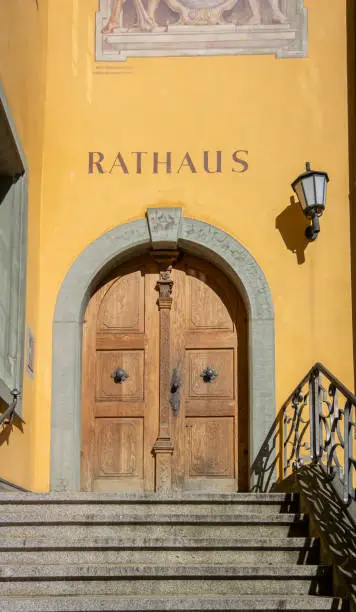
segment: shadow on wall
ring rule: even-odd
[[[5,443],[9,444],[9,439],[14,427],[15,427],[22,433],[24,433],[23,424],[21,420],[15,416],[14,422],[12,424],[8,424],[0,425],[0,447]],[[8,408],[8,404],[0,398],[0,414],[4,412]]]
[[[278,482],[283,478],[283,438],[284,406],[279,412],[276,419],[267,436],[251,468],[251,479],[255,484],[251,490],[254,492],[265,492],[273,489],[276,468],[277,468]]]
[[[287,248],[291,251],[296,254],[299,266],[305,262],[305,251],[309,243],[305,235],[305,230],[308,225],[308,223],[297,200],[292,195],[290,201],[290,205],[279,214],[276,219],[276,227],[279,231]]]

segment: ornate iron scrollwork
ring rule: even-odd
[[[126,381],[129,377],[129,375],[125,370],[121,368],[117,368],[111,375],[111,378],[113,378],[115,383],[121,384]]]
[[[203,378],[204,382],[209,383],[213,381],[218,376],[218,372],[213,368],[211,366],[207,366],[200,374],[200,377]]]
[[[179,411],[180,405],[180,389],[181,383],[179,374],[177,368],[174,368],[173,371],[171,383],[171,391],[170,404],[173,410],[173,415],[177,416]]]
[[[356,396],[351,392],[321,364],[317,363],[306,375],[284,405],[284,473],[287,478],[290,466],[296,471],[305,464],[311,462],[321,464],[331,481],[337,474],[343,486],[344,501],[347,505],[355,495],[354,482],[356,470],[356,459],[354,451],[354,440],[356,436]]]

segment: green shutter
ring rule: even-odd
[[[25,171],[26,166],[24,157],[3,91],[0,86],[0,108],[1,134],[9,134],[9,139],[1,144],[0,167],[0,398],[8,404],[11,399],[10,391],[15,387],[22,391],[24,355],[26,280],[27,240],[27,175]],[[7,158],[11,160],[22,160],[22,166],[17,169],[21,171],[17,176],[4,175],[4,171],[10,166],[6,162]],[[21,401],[17,408],[17,412],[21,412]]]

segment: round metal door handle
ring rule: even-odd
[[[200,374],[200,377],[203,378],[204,382],[209,383],[213,381],[218,376],[218,372],[213,368],[211,366],[207,366]]]
[[[113,378],[115,383],[117,383],[121,384],[126,381],[129,377],[128,373],[123,369],[122,368],[118,368],[111,374],[111,378]]]

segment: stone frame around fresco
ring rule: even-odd
[[[257,468],[261,456],[269,445],[270,430],[274,427],[276,416],[275,389],[275,350],[274,311],[271,293],[264,273],[247,249],[232,236],[208,223],[184,217],[180,208],[156,208],[147,210],[147,217],[115,227],[90,244],[77,258],[69,269],[58,293],[53,324],[51,460],[51,491],[74,492],[80,490],[81,414],[81,373],[83,316],[91,295],[98,283],[119,264],[141,253],[148,252],[164,243],[213,263],[235,284],[244,300],[248,317],[249,351],[249,462],[251,475],[250,490],[263,490]],[[272,465],[267,488],[271,488],[275,480],[274,461],[274,444],[267,452]]]
[[[159,57],[192,56],[247,55],[258,55],[273,54],[278,58],[287,58],[308,57],[308,27],[307,10],[304,6],[304,0],[284,0],[285,11],[289,21],[285,24],[273,24],[225,26],[220,25],[200,26],[169,26],[166,32],[116,32],[105,35],[102,31],[110,15],[110,0],[100,0],[99,10],[96,14],[96,61],[120,62],[125,61],[130,57]]]

